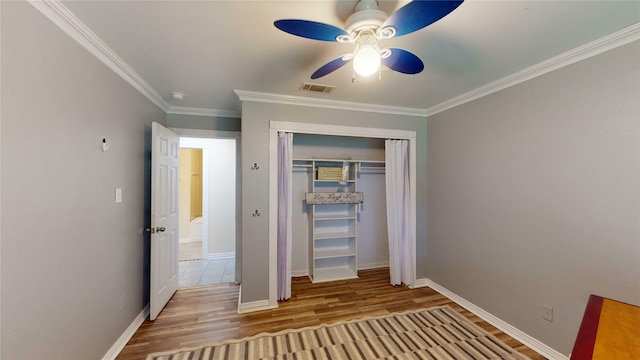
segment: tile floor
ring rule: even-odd
[[[179,263],[179,288],[186,288],[200,286],[210,285],[235,281],[235,258],[230,258],[210,260],[203,260],[201,254],[201,242],[193,242],[189,243],[179,244],[179,252],[181,261]],[[185,260],[183,259],[196,259],[194,260]]]
[[[202,241],[191,241],[193,242],[179,243],[179,261],[192,260],[202,260]]]
[[[231,282],[235,282],[235,258],[230,258],[226,259],[184,261],[179,262],[179,288],[184,288],[217,284]]]

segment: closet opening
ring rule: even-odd
[[[307,276],[314,282],[356,277],[359,270],[389,267],[389,257],[386,220],[385,177],[384,167],[385,153],[384,139],[310,134],[293,134],[292,198],[292,241],[291,272],[293,277]],[[352,203],[311,204],[304,198],[307,192],[324,195],[328,193],[355,194]],[[345,168],[344,181],[340,180],[341,170]]]
[[[415,213],[416,209],[415,180],[415,131],[336,126],[320,124],[290,123],[271,121],[270,192],[270,305],[277,306],[277,300],[284,298],[278,288],[278,249],[278,205],[288,201],[279,199],[278,160],[279,133],[292,133],[293,141],[291,155],[292,160],[289,203],[291,214],[290,272],[292,276],[308,276],[314,281],[326,281],[341,277],[358,276],[356,271],[389,266],[389,239],[387,229],[386,186],[385,173],[385,140],[392,139],[405,140],[407,171],[406,177],[410,195],[406,204],[408,228],[408,252],[403,265],[406,269],[401,282],[411,287],[415,284]],[[316,192],[359,193],[364,197],[364,201],[355,205],[333,204],[329,206],[308,204],[303,195]],[[318,177],[319,167],[324,171],[337,171],[342,164],[347,165],[345,183],[341,184],[330,178]]]

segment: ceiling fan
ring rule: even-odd
[[[424,69],[424,64],[414,53],[398,48],[379,48],[379,41],[408,34],[421,29],[439,20],[457,8],[465,0],[446,0],[442,1],[428,0],[419,0],[410,2],[389,16],[378,8],[378,0],[359,0],[354,9],[354,13],[346,20],[344,29],[328,24],[308,20],[288,19],[277,20],[273,24],[280,30],[300,37],[331,42],[355,43],[355,50],[351,53],[343,55],[322,66],[311,75],[311,79],[316,79],[324,76],[342,67],[352,60],[354,72],[359,75],[364,77],[379,73],[381,64],[397,72],[408,74],[418,74]]]

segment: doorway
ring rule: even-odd
[[[211,285],[236,281],[236,196],[236,138],[192,137],[184,136],[180,135],[180,182],[179,269],[179,288]]]
[[[208,252],[204,247],[202,228],[203,222],[203,149],[199,148],[194,148],[180,147],[179,186],[180,229],[179,240],[179,262],[186,262],[203,260]]]

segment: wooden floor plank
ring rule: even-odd
[[[429,288],[410,289],[405,286],[390,286],[388,268],[359,271],[359,279],[320,283],[311,283],[307,277],[293,278],[292,283],[292,298],[279,304],[279,308],[245,314],[237,314],[239,285],[225,284],[179,290],[154,322],[146,319],[116,359],[122,360],[144,359],[150,353],[197,346],[250,336],[263,332],[273,332],[371,316],[375,316],[443,305],[448,305],[505,343],[533,360],[545,360],[541,356],[439,293]]]

